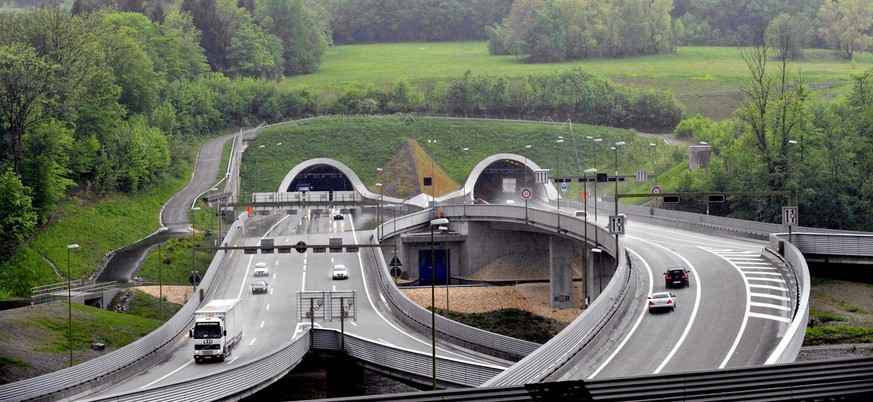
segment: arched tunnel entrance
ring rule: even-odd
[[[532,199],[548,199],[542,185],[537,185],[535,172],[523,162],[512,159],[500,159],[489,164],[481,173],[476,180],[473,190],[474,202],[482,202],[492,204],[507,204],[524,203],[521,193],[522,188],[531,188],[533,192]]]
[[[323,164],[321,165],[314,165],[304,169],[294,177],[289,186],[285,190],[286,192],[307,191],[355,191],[350,179],[345,174],[335,167]]]

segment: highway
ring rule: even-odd
[[[366,275],[376,267],[364,266],[359,253],[314,253],[309,248],[306,253],[270,254],[245,254],[240,250],[229,250],[233,270],[218,285],[214,299],[240,298],[244,327],[242,339],[224,362],[195,364],[192,356],[193,348],[186,337],[167,359],[120,384],[87,397],[100,398],[183,382],[212,374],[275,352],[277,346],[299,336],[310,324],[308,320],[298,321],[296,294],[301,291],[335,291],[348,290],[357,292],[357,317],[346,321],[344,327],[345,332],[387,345],[431,354],[431,343],[429,338],[409,330],[387,313],[384,298],[364,286]],[[301,240],[311,244],[327,244],[330,237],[342,237],[344,244],[360,244],[360,233],[355,230],[355,217],[347,213],[341,221],[332,219],[340,210],[333,210],[318,214],[311,208],[301,208],[296,215],[275,215],[253,217],[246,224],[242,245],[257,245],[262,238],[273,238],[276,244],[295,244]],[[508,367],[512,363],[467,352],[450,345],[442,345],[438,342],[436,355],[501,368]],[[266,262],[271,271],[268,277],[269,291],[265,294],[252,294],[250,288],[253,266],[259,262]],[[330,275],[333,264],[343,264],[348,268],[350,278],[346,280],[333,280]],[[340,329],[340,321],[324,322],[317,320],[315,326]]]

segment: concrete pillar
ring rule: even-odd
[[[572,280],[573,244],[572,240],[559,237],[560,236],[549,236],[550,262],[550,284],[551,306],[554,308],[573,308],[573,284]]]
[[[610,255],[605,252],[591,252],[589,255],[589,269],[591,274],[588,287],[590,298],[590,302],[594,301],[608,284],[612,277],[615,271],[615,259]]]

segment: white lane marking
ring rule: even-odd
[[[265,324],[265,321],[262,321],[260,325],[260,328],[263,328]]]
[[[789,323],[792,321],[788,318],[784,317],[758,313],[750,312],[749,315],[751,317],[773,320],[785,323]]]
[[[267,304],[266,306],[266,310],[269,311],[270,308],[270,304]]]
[[[405,335],[415,341],[427,346],[431,346],[431,343],[419,339],[404,331],[393,323],[386,319],[376,307],[371,296],[365,275],[365,270],[363,268],[362,253],[358,252],[357,256],[361,270],[361,274],[368,301],[376,314],[386,323],[399,332]],[[503,369],[509,368],[507,366],[499,366],[489,362],[473,359],[468,356],[438,347],[437,349],[446,354],[451,354],[476,363],[481,365]],[[359,245],[357,235],[351,215],[349,217],[349,221],[353,238],[354,244]]]
[[[757,297],[775,299],[785,301],[790,301],[790,298],[788,297],[776,295],[761,293],[751,293],[749,294],[753,297]]]
[[[788,311],[792,310],[789,307],[767,303],[754,302],[750,302],[751,305],[756,307],[769,308],[775,309],[783,311]]]
[[[139,388],[140,390],[151,386],[152,385],[169,377],[181,370],[185,367],[189,365],[194,361],[192,359],[175,370],[158,379]]]
[[[242,298],[242,294],[248,280],[249,271],[253,259],[253,255],[251,255],[248,262],[245,274],[241,282],[240,290],[239,291],[237,296],[237,300]]]
[[[756,275],[773,276],[777,276],[782,277],[782,274],[778,272],[764,272],[752,271],[745,274],[750,275]],[[750,279],[755,278],[750,276]]]
[[[642,308],[635,323],[632,328],[614,351],[587,379],[593,379],[619,352],[632,336],[646,314],[646,308]],[[632,253],[643,262],[646,268],[646,272],[648,276],[648,290],[647,294],[651,294],[653,289],[653,276],[650,265],[638,254],[632,250],[626,248],[626,250]]]
[[[396,347],[396,346],[380,338],[377,338],[378,341],[384,344],[392,347]]]
[[[332,291],[336,292],[336,287],[334,284],[332,287]]]
[[[253,345],[255,343],[256,339],[257,338],[253,338],[249,344],[249,346]]]
[[[238,357],[239,356],[236,356],[234,357],[229,361],[225,364],[229,364],[228,365],[233,363],[234,362],[235,362]]]
[[[635,237],[634,238],[660,248],[682,260],[685,265],[691,270],[692,274],[696,279],[695,296],[691,316],[685,327],[682,334],[675,344],[673,348],[654,372],[652,374],[658,374],[666,365],[680,348],[688,334],[696,319],[700,304],[702,284],[701,277],[696,270],[693,264],[680,254],[664,246]]]
[[[747,277],[748,280],[754,280],[768,282],[773,282],[778,283],[785,284],[784,280],[780,278],[774,278],[754,277]]]
[[[750,288],[766,289],[771,290],[783,292],[787,293],[789,289],[786,289],[783,287],[772,286],[766,285],[753,284],[747,283],[747,287]]]
[[[350,321],[350,323],[356,327],[359,325],[354,321]]]
[[[270,293],[272,296],[274,288],[271,287],[270,289]]]

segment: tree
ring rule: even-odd
[[[257,14],[255,19],[261,28],[280,39],[283,46],[284,72],[289,75],[305,74],[315,72],[318,68],[330,42],[330,38],[327,33],[328,27],[328,17],[323,10],[315,3],[302,0],[257,0],[256,5]]]
[[[33,231],[37,223],[37,215],[31,204],[30,189],[21,184],[20,177],[8,168],[0,177],[0,225],[3,229],[0,233],[0,260],[5,260],[16,252],[19,244]]]
[[[745,180],[749,190],[788,190],[789,173],[788,168],[789,140],[800,140],[804,132],[810,130],[810,115],[807,104],[807,88],[799,78],[796,82],[790,82],[787,60],[781,60],[776,74],[767,73],[768,50],[762,43],[741,53],[751,76],[750,84],[743,88],[744,98],[736,113],[738,119],[742,125],[742,134],[739,142],[756,152],[745,152],[744,160],[736,166],[752,167],[754,169],[739,177]],[[759,206],[757,218],[766,220],[779,213],[777,204],[770,200],[767,205]]]
[[[41,221],[53,211],[56,204],[65,197],[67,190],[76,184],[71,180],[70,161],[69,153],[73,143],[73,130],[66,128],[62,122],[53,119],[34,127],[28,131],[23,140],[23,157],[21,179],[24,185],[32,189],[32,206],[37,213]]]
[[[13,171],[20,174],[22,161],[22,138],[31,127],[44,121],[50,117],[55,100],[50,91],[51,85],[50,80],[54,70],[46,60],[38,55],[32,47],[21,44],[14,44],[0,47],[0,131],[3,150],[1,161],[11,161]]]
[[[793,16],[786,14],[781,14],[770,22],[765,33],[766,42],[770,49],[778,60],[788,59],[789,60],[800,60],[803,56],[803,51],[810,39],[811,33],[810,26],[810,22],[801,16]]]
[[[871,37],[867,32],[873,25],[873,3],[868,0],[826,0],[817,13],[822,24],[818,31],[820,36],[834,49],[844,51],[849,59],[852,59],[855,50],[865,50],[871,45]]]
[[[249,23],[238,29],[231,40],[227,55],[228,63],[227,74],[232,77],[246,77],[265,78],[277,80],[281,78],[284,65],[282,55],[282,44],[280,39],[272,35],[266,34],[253,24]]]

